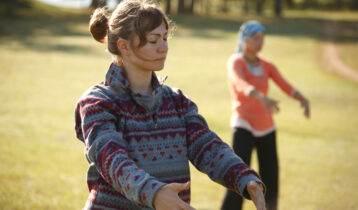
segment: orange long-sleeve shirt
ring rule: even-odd
[[[256,136],[261,136],[266,134],[275,129],[275,127],[271,112],[266,110],[261,102],[248,96],[248,95],[253,88],[266,96],[268,92],[269,84],[269,78],[273,80],[287,95],[292,96],[295,90],[280,74],[276,67],[271,63],[261,58],[259,58],[263,72],[258,76],[251,73],[246,62],[241,54],[233,54],[228,61],[228,71],[229,83],[232,99],[233,113],[231,125],[235,127],[242,127],[251,131]]]

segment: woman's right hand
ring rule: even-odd
[[[173,183],[167,184],[163,186],[159,189],[155,195],[153,200],[153,204],[156,210],[196,210],[179,198],[178,193],[184,190],[188,190],[190,186],[190,182],[186,182],[188,183]]]
[[[255,205],[257,210],[266,210],[265,204],[265,200],[263,192],[263,189],[262,184],[260,187],[259,184],[254,181],[250,181],[247,186],[247,190],[251,198]]]
[[[278,101],[275,100],[265,96],[262,96],[261,100],[260,100],[262,104],[263,104],[266,109],[267,110],[272,112],[273,113],[277,113],[279,112]]]
[[[249,93],[249,96],[261,102],[267,111],[270,111],[274,113],[278,113],[279,111],[278,102],[275,100],[268,97],[264,95],[260,92],[254,89]]]

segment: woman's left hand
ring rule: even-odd
[[[306,118],[310,118],[310,110],[309,101],[305,98],[304,97],[301,101],[301,107],[305,108],[304,109],[304,115]]]
[[[296,89],[293,95],[294,98],[300,101],[301,107],[305,108],[304,109],[304,115],[306,118],[310,118],[310,110],[309,101],[297,90]]]
[[[258,183],[254,181],[250,181],[247,185],[247,190],[251,198],[255,205],[257,210],[266,210],[265,204],[265,200],[263,192],[263,190],[259,185]]]

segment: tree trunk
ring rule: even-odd
[[[295,4],[293,0],[286,0],[287,7],[290,8],[294,8]]]
[[[351,4],[351,8],[355,10],[358,10],[358,0],[352,0]]]
[[[274,11],[276,16],[279,17],[281,16],[282,9],[281,0],[275,0],[274,7]]]
[[[190,14],[194,14],[194,8],[195,0],[191,0],[191,3],[189,11]]]
[[[184,14],[185,12],[185,4],[184,0],[179,0],[178,3],[178,12],[176,13],[180,14]]]
[[[313,0],[305,0],[303,4],[303,8],[308,9],[306,8],[311,8],[313,5]]]
[[[257,15],[261,15],[260,16],[262,15],[263,7],[264,0],[257,0],[256,5],[256,11]]]
[[[336,9],[341,9],[342,7],[342,0],[335,0],[335,5]]]
[[[243,9],[243,10],[245,14],[248,14],[249,10],[248,0],[244,0]]]
[[[167,0],[166,3],[166,14],[170,14],[171,12],[171,0]]]

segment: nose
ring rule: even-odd
[[[158,49],[158,52],[161,53],[167,53],[168,49],[168,43],[166,41],[162,40],[161,44]]]

